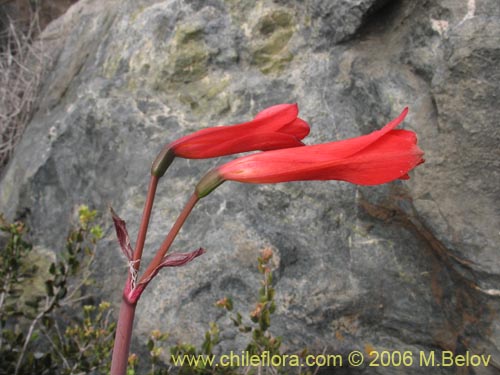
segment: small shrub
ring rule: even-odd
[[[7,223],[2,217],[0,228],[5,241],[0,257],[0,374],[75,374],[96,371],[103,373],[108,372],[115,327],[110,320],[110,305],[103,302],[96,307],[92,305],[82,306],[82,301],[89,299],[82,292],[91,281],[91,267],[93,263],[98,240],[102,237],[102,229],[96,222],[97,213],[86,206],[81,206],[78,213],[79,219],[75,228],[70,231],[64,249],[55,260],[48,265],[48,271],[34,264],[33,249],[31,244],[25,240],[27,229],[21,222]],[[44,285],[44,290],[33,293],[26,293],[24,286],[33,279],[38,284]]]
[[[220,330],[216,323],[211,322],[209,330],[205,334],[204,340],[199,348],[187,343],[183,343],[170,347],[170,361],[166,362],[161,360],[161,355],[165,353],[164,347],[169,335],[158,331],[153,332],[148,342],[151,366],[148,375],[166,375],[170,374],[187,375],[195,374],[202,375],[272,374],[287,374],[294,373],[306,375],[312,374],[311,369],[300,367],[293,369],[284,366],[276,367],[263,365],[254,367],[247,366],[233,367],[218,366],[214,350],[220,343]],[[271,326],[271,318],[276,309],[275,291],[272,285],[273,280],[271,263],[273,255],[271,249],[264,249],[258,259],[258,271],[262,275],[261,286],[257,293],[257,300],[254,308],[245,319],[240,312],[234,312],[234,305],[231,298],[225,297],[215,303],[217,307],[225,309],[238,334],[244,335],[249,339],[245,350],[251,355],[261,356],[265,351],[270,356],[277,355],[282,357],[285,353],[281,348],[282,339],[271,334],[269,330]],[[137,356],[132,355],[134,366],[137,366]],[[128,375],[135,375],[135,370],[130,367]],[[305,350],[296,356],[303,357],[307,350]]]
[[[36,266],[33,247],[26,239],[28,228],[21,222],[9,223],[0,216],[0,239],[3,249],[0,253],[0,374],[105,374],[109,373],[116,325],[111,317],[112,310],[109,303],[84,304],[91,299],[82,292],[92,281],[92,268],[97,244],[103,233],[101,227],[97,222],[97,212],[82,205],[78,211],[78,223],[69,233],[63,250],[55,261],[47,261],[47,267]],[[169,335],[158,330],[152,332],[147,342],[149,357],[143,361],[148,375],[192,375],[280,374],[288,374],[294,371],[281,367],[222,367],[200,358],[216,358],[214,352],[220,343],[220,330],[216,323],[211,323],[199,348],[189,343],[167,346]],[[260,355],[266,351],[270,355],[284,355],[281,347],[282,339],[270,334],[271,318],[276,309],[271,262],[274,253],[267,248],[260,253],[257,266],[262,278],[254,308],[245,319],[240,312],[235,312],[232,299],[226,296],[215,304],[226,311],[238,334],[247,336],[248,341],[246,349],[250,355]],[[129,358],[127,375],[139,374],[139,357],[132,353]],[[30,294],[24,290],[30,284],[41,284],[45,287]],[[188,358],[196,360],[175,363],[174,358]]]

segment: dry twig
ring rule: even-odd
[[[1,44],[0,49],[0,169],[5,166],[9,159],[15,146],[21,137],[26,125],[31,117],[44,65],[44,56],[41,41],[35,44],[33,39],[40,33],[37,13],[34,13],[28,27],[24,30],[10,19],[4,35],[0,35]]]

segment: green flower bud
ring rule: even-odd
[[[154,161],[151,170],[151,174],[159,178],[162,177],[175,158],[175,153],[168,145],[163,148]]]
[[[218,169],[215,169],[210,171],[201,179],[197,185],[195,190],[198,198],[202,198],[206,196],[214,190],[225,181],[223,177],[219,174]]]

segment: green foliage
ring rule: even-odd
[[[102,374],[110,373],[111,354],[116,326],[110,317],[112,311],[109,303],[82,304],[90,298],[82,294],[85,287],[91,283],[91,271],[97,244],[103,233],[97,222],[99,213],[82,205],[78,211],[78,224],[69,232],[64,248],[54,261],[47,261],[47,267],[37,267],[33,260],[34,247],[26,240],[27,229],[23,223],[8,223],[0,216],[0,334],[0,374],[49,374],[64,375],[89,373]],[[147,344],[150,357],[144,360],[148,375],[194,375],[278,374],[289,374],[291,369],[281,368],[248,368],[216,366],[217,360],[211,363],[206,361],[185,362],[181,365],[172,362],[173,356],[189,355],[193,358],[214,358],[220,341],[220,330],[216,323],[211,323],[199,348],[185,343],[167,347],[168,335],[157,330],[152,332]],[[257,267],[262,277],[254,309],[246,317],[235,311],[232,299],[226,296],[215,304],[226,311],[238,334],[246,336],[248,342],[246,349],[250,355],[260,355],[265,352],[272,356],[284,354],[281,348],[282,340],[270,334],[271,318],[276,309],[272,272],[273,251],[266,249],[261,252]],[[130,354],[127,375],[138,375],[139,356]],[[24,287],[30,281],[36,280],[44,286],[39,293],[27,294]],[[305,375],[311,373],[303,368],[298,371]]]
[[[239,312],[232,313],[233,307],[233,303],[231,299],[225,298],[216,304],[231,313],[230,318],[234,325],[238,328],[239,332],[250,335],[251,339],[247,345],[246,350],[250,355],[260,355],[266,351],[270,356],[283,354],[280,349],[282,341],[281,337],[274,337],[269,331],[271,324],[271,315],[276,311],[275,294],[275,290],[272,286],[272,272],[271,263],[273,254],[271,249],[264,249],[258,259],[258,270],[262,275],[261,286],[258,292],[258,299],[254,309],[249,315],[251,323],[245,323],[242,316]],[[273,369],[273,373],[285,369]]]
[[[35,264],[33,246],[26,240],[27,230],[23,223],[8,223],[0,216],[0,230],[3,249],[0,254],[0,374],[75,374],[96,371],[103,373],[108,373],[115,325],[109,321],[110,305],[103,302],[96,307],[91,305],[81,306],[81,302],[89,298],[81,293],[91,281],[91,268],[94,258],[97,242],[102,236],[102,229],[97,223],[97,212],[82,205],[78,211],[78,223],[69,233],[64,248],[53,262],[49,261],[48,269],[42,269]],[[44,286],[44,293],[29,293],[25,287],[30,280]],[[74,313],[81,308],[80,318]],[[78,318],[67,318],[74,315]]]
[[[197,358],[203,355],[210,358],[214,357],[213,349],[220,341],[219,333],[220,333],[218,326],[213,322],[211,322],[209,330],[205,333],[205,337],[200,349],[196,349],[193,345],[187,344],[182,344],[171,347],[170,350],[171,357],[174,356],[180,357],[185,355],[193,358]],[[219,368],[202,361],[198,361],[195,363],[186,363],[176,368],[179,375],[200,374],[200,375],[219,374],[233,374],[232,370],[229,368]],[[154,375],[158,374],[150,374]]]
[[[231,314],[230,318],[234,325],[238,328],[239,332],[251,334],[251,339],[246,349],[250,355],[254,354],[258,355],[266,351],[271,355],[280,355],[281,338],[274,337],[268,330],[271,324],[271,315],[276,311],[276,305],[274,300],[275,290],[272,286],[272,273],[270,264],[273,255],[271,249],[266,249],[261,252],[261,256],[258,259],[258,270],[263,276],[260,289],[258,291],[258,300],[253,311],[250,314],[250,319],[253,324],[245,324],[241,313],[235,313]],[[232,313],[233,307],[232,300],[227,297],[217,303],[217,305]]]
[[[295,372],[289,368],[263,367],[257,368],[216,366],[217,362],[214,350],[220,342],[220,331],[218,326],[212,322],[209,329],[205,334],[205,338],[199,349],[192,344],[179,344],[170,348],[170,363],[160,361],[162,343],[167,340],[168,335],[155,331],[148,342],[148,347],[150,351],[151,369],[148,375],[166,375],[170,374],[189,375],[193,374],[208,375],[266,374],[289,374]],[[273,252],[269,249],[264,249],[258,259],[258,271],[262,275],[261,286],[258,291],[255,307],[250,313],[246,320],[240,312],[234,312],[234,305],[231,298],[225,297],[216,302],[216,306],[224,309],[228,313],[228,317],[240,335],[244,335],[249,339],[245,350],[251,355],[261,356],[266,351],[270,356],[286,354],[281,350],[282,338],[273,336],[269,331],[271,324],[271,316],[276,311],[275,290],[272,285],[272,262]],[[172,359],[181,357],[194,359],[193,361],[185,361],[181,366]],[[297,373],[305,375],[311,375],[310,369],[299,367]],[[202,357],[216,359],[212,362],[201,360]],[[135,375],[135,372],[130,372],[126,375]],[[300,356],[304,356],[308,351],[304,351]]]
[[[66,371],[69,374],[81,372],[98,371],[98,373],[108,373],[110,368],[111,353],[116,325],[114,322],[110,321],[111,310],[109,302],[101,302],[98,306],[88,305],[83,306],[83,321],[75,323],[67,327],[62,342],[58,342],[58,347],[62,350],[61,354],[66,358],[66,364],[70,372]]]

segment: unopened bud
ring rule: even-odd
[[[273,252],[271,248],[266,248],[261,251],[261,256],[263,263],[268,263],[271,258],[272,258],[273,254]]]
[[[233,305],[232,300],[227,297],[225,297],[217,301],[215,305],[218,307],[221,307],[226,309],[229,311],[231,311],[233,307]]]
[[[156,329],[151,332],[151,337],[155,340],[159,340],[160,336],[161,338],[161,333],[160,331]]]
[[[225,181],[219,173],[217,169],[213,169],[206,174],[198,183],[195,190],[198,198],[202,198],[206,196],[214,190]]]
[[[133,367],[135,367],[138,363],[139,359],[137,355],[134,353],[133,353],[129,355],[128,360],[128,364]]]
[[[162,177],[175,158],[175,153],[170,147],[170,145],[166,145],[157,156],[152,165],[151,172],[152,176]]]
[[[250,318],[251,316],[252,320],[254,320],[258,319],[261,315],[264,307],[264,304],[262,303],[258,303],[255,308],[250,314]]]

